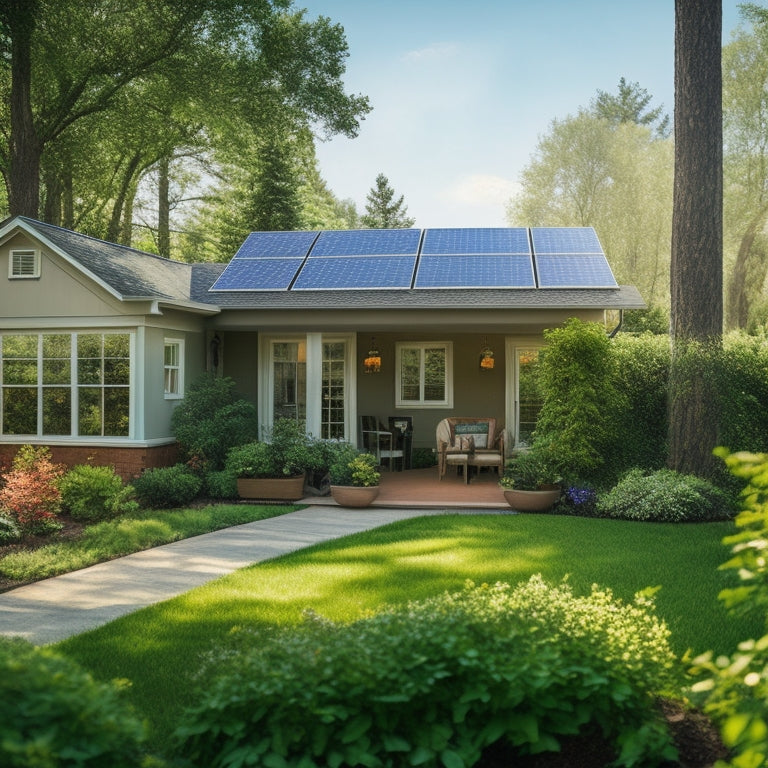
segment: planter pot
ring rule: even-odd
[[[379,486],[359,487],[361,486],[337,486],[331,485],[331,494],[333,498],[340,506],[361,508],[370,505],[377,497],[379,493]]]
[[[292,477],[280,478],[237,478],[238,495],[242,498],[249,499],[272,500],[294,501],[302,499],[304,495],[304,474]]]
[[[558,489],[528,491],[524,490],[508,489],[504,489],[504,495],[507,502],[512,509],[519,511],[545,511],[549,509],[558,501],[561,491]]]

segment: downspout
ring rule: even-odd
[[[624,310],[619,308],[619,319],[618,323],[614,329],[608,334],[609,339],[613,339],[621,329],[623,322],[623,314]]]

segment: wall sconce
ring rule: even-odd
[[[481,370],[486,371],[493,369],[495,363],[493,350],[487,345],[487,337],[484,341],[484,347],[481,349],[479,365]]]
[[[363,372],[367,374],[378,373],[380,372],[381,364],[381,358],[380,353],[375,344],[375,338],[371,338],[371,345],[363,364]]]

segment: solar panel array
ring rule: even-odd
[[[212,287],[215,291],[336,290],[380,290],[474,288],[614,288],[617,284],[593,228],[541,228],[463,228],[271,232],[255,232],[248,237]]]

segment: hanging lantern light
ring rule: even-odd
[[[371,338],[371,345],[363,364],[363,369],[365,374],[379,373],[381,366],[381,358],[380,353],[375,344],[375,338]]]
[[[480,369],[484,371],[493,370],[495,362],[493,350],[488,346],[486,337],[480,355],[480,362],[479,360]]]

